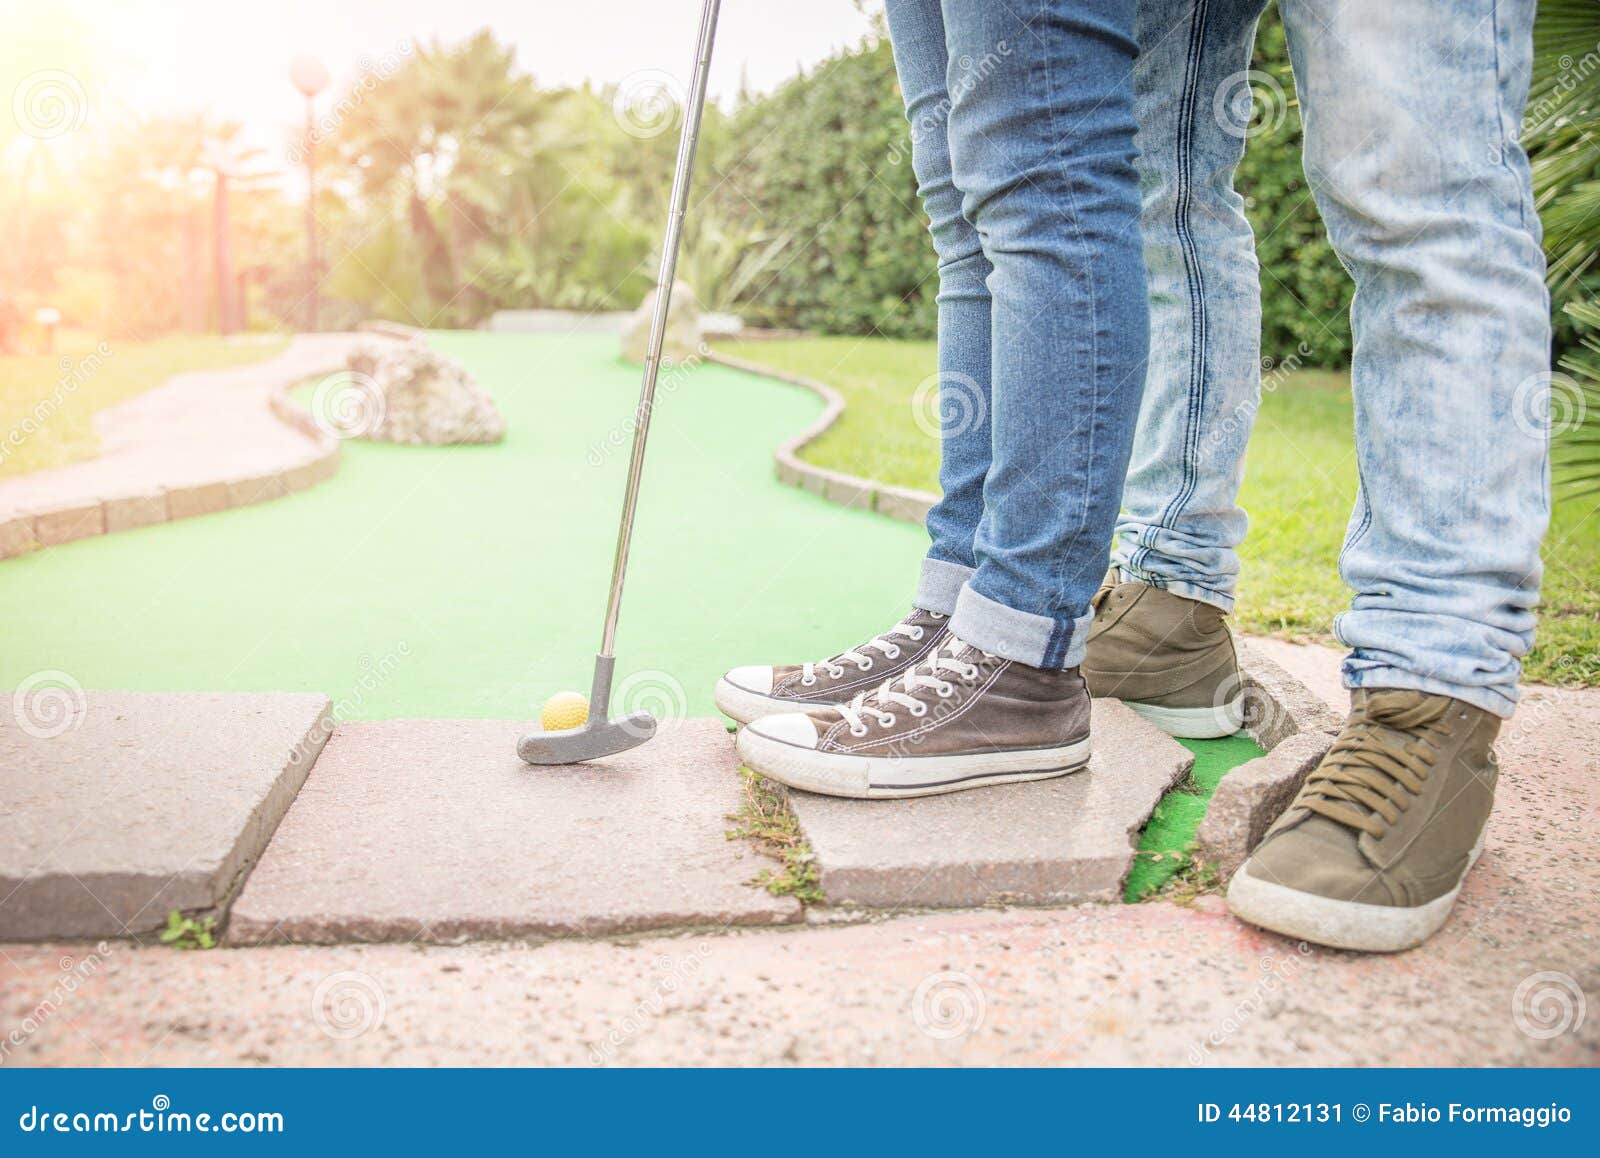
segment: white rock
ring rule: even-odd
[[[381,418],[359,431],[359,436],[373,440],[422,445],[498,442],[504,437],[505,420],[492,398],[459,363],[419,341],[398,342],[388,341],[361,345],[349,355],[347,366],[363,385],[381,397]]]
[[[700,357],[704,338],[700,307],[693,289],[686,282],[674,281],[663,347],[663,362],[672,365],[680,365],[688,360]],[[645,361],[651,324],[658,290],[653,288],[623,325],[621,341],[623,358],[641,364]]]

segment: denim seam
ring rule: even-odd
[[[1146,527],[1136,556],[1129,564],[1141,570],[1157,528],[1166,526],[1182,512],[1198,484],[1197,442],[1204,399],[1207,331],[1203,276],[1189,223],[1192,182],[1191,171],[1196,104],[1209,0],[1197,0],[1187,56],[1183,92],[1178,115],[1181,127],[1178,137],[1176,173],[1177,185],[1174,208],[1174,230],[1180,241],[1192,311],[1191,338],[1193,345],[1183,448],[1183,481],[1157,522]]]
[[[1089,373],[1092,395],[1089,410],[1087,460],[1092,470],[1095,435],[1094,415],[1099,411],[1099,386],[1098,308],[1093,277],[1084,280],[1088,302],[1090,346]],[[1057,667],[1070,650],[1077,623],[1077,616],[1063,624],[1052,617],[1053,627],[1043,650],[1041,668]],[[1047,96],[1053,90],[1050,68],[1050,57],[1047,52],[1044,58],[1046,97],[1045,106],[1049,111],[1049,130],[1052,156],[1062,152],[1064,137],[1059,128],[1056,106]],[[1070,216],[1069,220],[1074,247],[1083,255],[1090,256],[1082,234],[1082,221],[1070,180],[1064,183]],[[1064,554],[1053,562],[1052,585],[1055,603],[1058,607],[1066,590],[1066,582],[1062,574],[1067,562]],[[1089,519],[1090,496],[1088,487],[1083,487],[1075,536],[1080,539]]]
[[[1500,140],[1497,154],[1500,166],[1518,189],[1517,199],[1520,225],[1527,229],[1527,199],[1523,184],[1508,162],[1506,156],[1506,144],[1511,138],[1511,130],[1506,121],[1503,89],[1504,79],[1500,48],[1501,14],[1499,0],[1491,0],[1492,43],[1494,62],[1495,86],[1494,95],[1497,125],[1499,130]]]

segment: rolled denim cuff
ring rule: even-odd
[[[1184,579],[1176,579],[1149,571],[1138,570],[1129,566],[1127,560],[1118,554],[1113,554],[1113,561],[1122,581],[1135,581],[1189,599],[1216,607],[1225,614],[1229,614],[1234,610],[1235,596],[1231,591],[1221,591]]]
[[[1081,665],[1093,614],[1088,613],[1071,623],[1064,656],[1058,664],[1046,664],[1054,642],[1057,651],[1061,647],[1057,639],[1062,630],[1050,617],[1016,610],[982,595],[969,585],[961,589],[951,621],[951,632],[964,642],[992,654],[1034,667],[1072,668]]]
[[[919,608],[949,616],[954,613],[961,590],[974,573],[973,569],[949,561],[928,557],[923,560],[914,602]]]
[[[1341,675],[1344,686],[1350,689],[1400,689],[1452,697],[1504,719],[1512,716],[1521,692],[1514,684],[1508,691],[1495,687],[1459,685],[1433,677],[1421,676],[1388,665],[1356,666],[1348,656],[1342,667]]]

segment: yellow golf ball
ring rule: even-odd
[[[546,731],[566,730],[582,726],[588,719],[589,703],[585,697],[575,692],[564,691],[552,695],[545,703],[541,712],[541,727]]]

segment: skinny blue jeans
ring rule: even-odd
[[[927,518],[931,542],[916,596],[919,606],[950,614],[953,633],[976,647],[1031,666],[1068,669],[1081,661],[1095,593],[1105,570],[1132,446],[1148,354],[1148,305],[1139,223],[1133,86],[1134,0],[888,0],[888,20],[912,138],[912,163],[928,218],[938,270],[939,375],[934,384],[942,440],[941,499]]]

